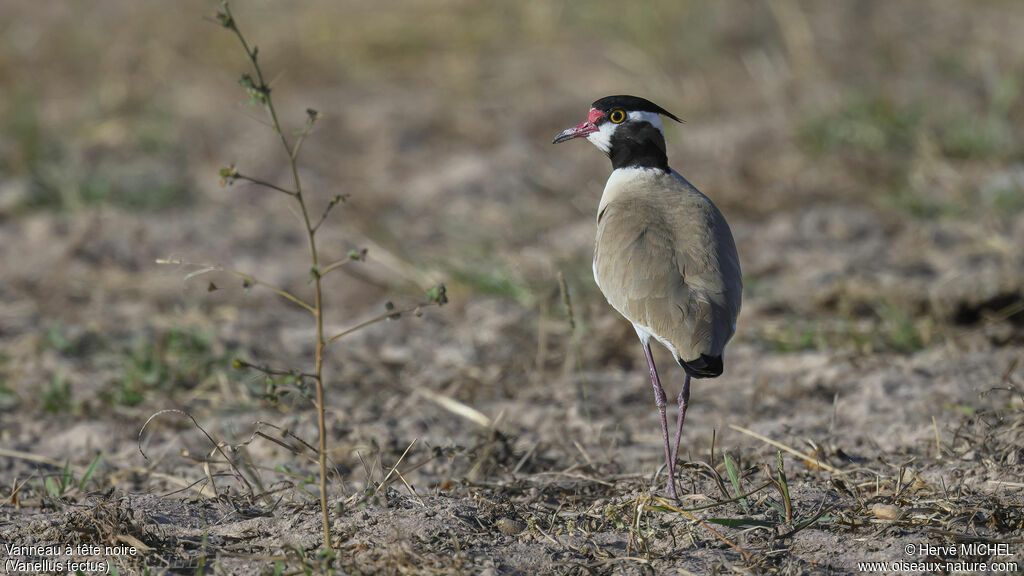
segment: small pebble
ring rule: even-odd
[[[504,517],[495,522],[496,526],[501,533],[510,536],[514,536],[524,531],[527,527],[524,523]]]
[[[896,506],[888,504],[875,504],[871,506],[871,511],[877,518],[891,520],[898,518],[901,512],[900,508]]]

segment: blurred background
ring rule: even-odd
[[[713,428],[727,446],[746,441],[725,428],[730,421],[776,435],[835,439],[889,450],[933,443],[932,417],[978,409],[979,390],[1015,368],[1024,336],[1024,4],[1017,2],[805,2],[794,0],[699,2],[380,2],[238,2],[233,8],[240,26],[259,51],[284,126],[301,129],[308,106],[324,115],[300,156],[301,175],[315,215],[335,194],[350,194],[318,236],[327,261],[366,247],[369,256],[328,279],[327,326],[332,333],[381,313],[387,301],[412,305],[433,283],[446,282],[452,304],[352,334],[331,350],[328,363],[331,445],[354,483],[364,477],[355,452],[378,454],[389,466],[415,437],[425,446],[471,449],[420,470],[420,483],[503,469],[546,470],[585,460],[610,470],[650,472],[660,464],[660,436],[641,349],[630,326],[604,302],[590,276],[594,220],[609,161],[587,142],[551,147],[554,134],[583,120],[592,100],[618,92],[648,97],[687,121],[666,126],[670,163],[721,207],[738,241],[744,274],[744,307],[722,378],[696,386],[687,433],[693,454],[707,450]],[[220,188],[217,170],[225,164],[283,186],[289,183],[288,163],[261,107],[249,105],[237,78],[249,69],[234,36],[211,23],[213,2],[2,3],[0,23],[0,445],[86,465],[100,449],[111,469],[143,466],[134,444],[140,425],[157,409],[183,406],[227,440],[245,439],[255,418],[271,421],[314,441],[316,424],[309,403],[293,396],[274,400],[262,375],[231,369],[232,358],[310,370],[314,338],[308,314],[271,294],[217,273],[186,279],[191,269],[156,265],[158,257],[228,265],[308,296],[305,236],[285,197],[245,183]],[[207,450],[195,432],[171,422],[155,426],[147,449],[173,459],[182,445]],[[452,398],[497,421],[508,442],[428,399]],[[292,457],[273,445],[252,445],[253,460],[269,465]],[[669,394],[675,394],[683,374],[659,351]],[[18,460],[0,460],[0,476],[17,476]],[[572,319],[558,285],[561,273],[572,298]],[[195,465],[184,459],[182,476],[196,475]]]

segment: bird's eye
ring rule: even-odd
[[[623,122],[626,118],[626,113],[621,109],[616,109],[609,114],[609,120],[615,124],[619,124]]]

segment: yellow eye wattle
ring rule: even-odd
[[[626,119],[626,115],[624,111],[620,109],[616,109],[609,114],[609,119],[612,123],[616,124],[620,124]]]

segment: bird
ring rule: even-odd
[[[742,277],[738,252],[728,223],[715,204],[668,164],[662,117],[682,123],[679,118],[646,98],[617,94],[593,102],[586,120],[556,135],[553,144],[585,137],[610,159],[613,170],[604,188],[598,208],[593,267],[594,280],[610,305],[632,324],[641,343],[647,361],[661,423],[667,467],[669,496],[676,499],[675,464],[689,400],[691,379],[719,377],[724,371],[723,354],[727,343],[735,333],[742,300]],[[652,338],[669,350],[684,372],[683,386],[677,398],[678,413],[674,447],[670,447],[666,410],[667,401],[650,348]]]

